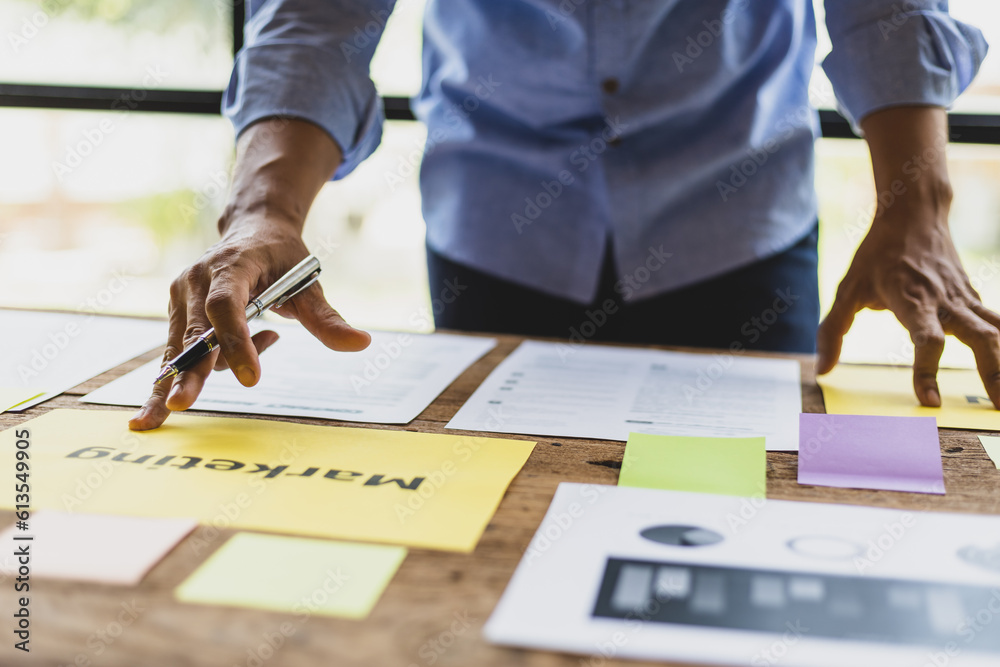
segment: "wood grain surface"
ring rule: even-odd
[[[488,644],[480,633],[540,522],[560,481],[616,484],[625,444],[620,442],[544,437],[514,480],[474,553],[468,555],[412,549],[370,616],[364,622],[185,604],[174,601],[173,590],[233,533],[203,525],[134,588],[33,580],[31,594],[32,633],[30,655],[14,649],[9,627],[14,600],[12,580],[0,581],[0,613],[4,614],[0,665],[171,667],[289,666],[441,667],[502,666],[561,667],[652,664],[503,648]],[[947,496],[800,486],[796,481],[796,454],[768,452],[768,498],[954,512],[1000,514],[1000,475],[971,431],[940,429]],[[404,426],[368,425],[363,426],[442,433],[447,422],[485,377],[522,339],[502,335],[496,348],[467,370],[413,422]],[[155,350],[99,376],[50,401],[19,414],[0,414],[0,428],[7,429],[55,408],[122,409],[124,419],[132,409],[82,404],[77,398],[161,354]],[[804,412],[823,412],[822,397],[813,373],[811,356],[776,355],[801,361]],[[336,426],[337,422],[314,419],[287,418],[282,420]],[[1,511],[0,527],[13,523],[13,512]],[[12,481],[0,485],[1,492],[13,494]]]

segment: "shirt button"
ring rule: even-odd
[[[618,78],[605,78],[601,83],[601,88],[603,92],[609,95],[612,95],[618,92],[620,86]]]

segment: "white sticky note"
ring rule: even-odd
[[[13,554],[18,549],[28,549],[32,577],[83,581],[121,585],[136,585],[162,559],[198,525],[194,519],[153,518],[67,513],[43,510],[31,514],[27,522],[27,530],[20,530],[17,523],[0,533],[0,544],[4,545],[4,554],[0,559],[0,572],[10,575],[16,573],[19,566],[18,557]]]

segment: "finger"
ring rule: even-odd
[[[945,342],[945,333],[936,312],[924,309],[902,314],[896,312],[897,318],[910,333],[914,348],[913,385],[915,393],[921,405],[928,407],[941,407],[940,393],[936,377]]]
[[[976,359],[977,367],[987,393],[995,408],[1000,409],[1000,331],[996,325],[982,317],[972,310],[962,308],[951,311],[947,324],[947,330],[972,349]]]
[[[137,431],[149,430],[159,427],[165,420],[170,412],[166,405],[166,397],[173,384],[172,378],[167,378],[158,384],[154,384],[150,396],[133,417],[129,420],[129,429]],[[178,355],[183,348],[183,338],[186,327],[186,311],[183,291],[175,284],[171,289],[171,296],[168,321],[168,339],[161,366]]]
[[[261,354],[278,340],[279,336],[276,332],[269,330],[259,331],[250,338],[259,356]],[[228,364],[224,355],[220,354],[217,359],[214,368],[215,371],[225,370],[229,368]]]
[[[154,384],[151,395],[136,413],[129,421],[129,429],[135,431],[143,431],[158,428],[170,414],[170,410],[166,406],[166,397],[172,384],[169,378],[158,384]]]
[[[298,320],[297,319],[294,306],[290,301],[287,305],[277,308],[273,308],[269,311],[286,319]]]
[[[816,368],[816,373],[821,375],[830,372],[838,362],[841,353],[844,337],[852,325],[856,314],[861,309],[855,299],[849,295],[846,289],[840,288],[830,311],[819,327],[817,333],[817,350],[818,358]]]
[[[927,287],[921,284],[912,284],[893,291],[886,296],[886,305],[909,333],[914,346],[913,385],[914,391],[921,405],[927,407],[940,407],[941,403],[940,393],[937,381],[937,374],[945,343],[945,332],[942,324],[938,298],[929,293]]]
[[[1000,315],[984,306],[980,303],[975,303],[971,305],[971,310],[977,315],[995,327],[1000,328]]]
[[[246,305],[249,301],[250,286],[256,283],[259,276],[251,273],[247,270],[230,266],[222,269],[215,273],[205,299],[205,312],[209,321],[214,328],[221,353],[241,384],[245,386],[254,386],[260,377],[260,368],[258,354],[251,337],[246,317]]]
[[[185,278],[185,288],[186,303],[178,306],[186,308],[186,317],[187,325],[184,332],[184,347],[193,343],[211,327],[205,311],[205,302],[210,278],[203,267],[195,264],[188,272]],[[218,346],[196,364],[174,377],[173,385],[166,398],[166,407],[172,411],[186,410],[193,404],[214,364],[219,352]]]
[[[365,349],[371,343],[371,337],[368,333],[350,326],[327,302],[319,285],[315,284],[288,302],[294,305],[296,319],[328,348],[339,351],[357,351]]]
[[[218,347],[192,367],[178,374],[174,379],[173,387],[167,396],[166,407],[172,411],[185,411],[193,405],[201,391],[207,378],[210,373],[219,353]]]

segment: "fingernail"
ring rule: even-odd
[[[251,367],[242,366],[237,369],[236,373],[239,380],[244,386],[253,386],[256,382],[257,377],[255,372]]]
[[[130,421],[136,421],[140,420],[144,417],[146,412],[146,408],[142,407],[133,415]]]
[[[181,384],[175,384],[172,388],[168,395],[168,400],[175,398],[180,394],[181,390]]]

